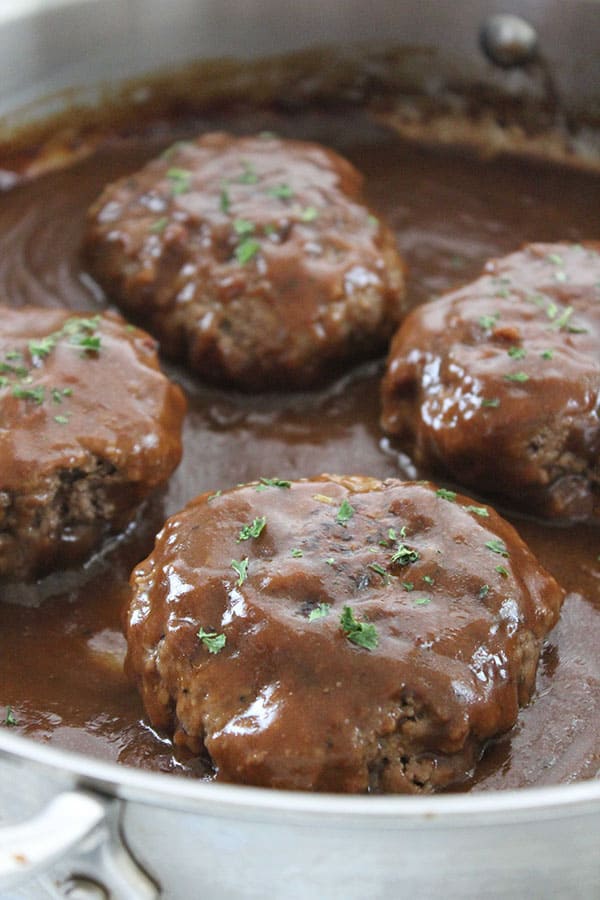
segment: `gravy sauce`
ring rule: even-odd
[[[145,722],[140,701],[121,670],[125,649],[120,623],[130,569],[147,554],[164,519],[201,491],[226,488],[261,476],[294,478],[326,472],[387,477],[427,477],[384,437],[378,425],[381,360],[350,372],[321,391],[280,395],[247,395],[206,387],[173,364],[164,363],[165,371],[185,389],[190,406],[184,432],[184,458],[165,492],[145,506],[129,529],[80,570],[54,574],[36,585],[0,585],[0,722],[17,721],[10,727],[36,739],[128,765],[211,778],[200,762],[185,757]],[[16,306],[34,304],[98,311],[108,302],[86,273],[79,254],[85,211],[107,182],[136,169],[175,139],[219,128],[247,134],[269,129],[282,135],[320,141],[347,156],[365,174],[367,199],[393,228],[407,265],[410,304],[423,302],[478,275],[485,260],[512,251],[525,241],[581,240],[600,237],[600,176],[517,159],[484,160],[456,151],[408,144],[361,112],[234,114],[191,120],[133,135],[109,137],[93,156],[4,193],[0,207],[0,282],[3,301]],[[600,529],[591,526],[557,527],[505,513],[539,558],[569,592],[560,619],[544,648],[534,701],[522,711],[517,726],[489,748],[467,788],[481,790],[567,782],[597,776],[600,759]]]

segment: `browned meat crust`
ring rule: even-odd
[[[166,481],[181,459],[180,431],[186,403],[180,390],[159,371],[154,339],[113,315],[84,316],[65,311],[29,307],[20,310],[0,308],[0,576],[29,578],[82,558],[94,549],[105,534],[123,528],[139,504],[155,488]]]
[[[266,137],[239,138],[218,132],[178,144],[135,174],[108,186],[89,212],[85,251],[90,269],[111,298],[155,334],[166,354],[185,362],[206,380],[252,390],[311,387],[345,364],[382,352],[401,316],[404,291],[403,268],[391,231],[374,217],[361,200],[362,177],[349,162],[316,144]]]
[[[600,244],[563,244],[533,244],[500,260],[490,261],[480,279],[412,312],[394,337],[382,389],[382,428],[409,444],[418,463],[449,472],[459,482],[508,500],[512,505],[543,516],[575,520],[600,520]]]
[[[558,618],[564,591],[539,565],[511,526],[490,509],[428,484],[324,476],[295,482],[265,480],[216,495],[202,495],[167,522],[150,557],[132,574],[133,595],[127,617],[128,671],[136,681],[152,724],[173,733],[176,744],[210,756],[220,780],[284,788],[326,791],[431,792],[461,781],[472,769],[488,739],[509,729],[532,694],[541,643]]]

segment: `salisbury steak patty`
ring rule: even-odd
[[[94,547],[106,532],[123,528],[142,499],[170,476],[181,456],[180,433],[185,404],[182,392],[159,372],[154,340],[112,314],[87,317],[56,309],[27,308],[19,310],[2,307],[0,311],[0,576],[31,577],[82,557]]]
[[[537,562],[511,526],[490,509],[428,484],[324,476],[295,482],[266,479],[216,495],[202,495],[167,522],[151,555],[132,575],[133,596],[127,617],[128,671],[136,681],[152,724],[174,733],[175,742],[197,754],[208,753],[221,780],[284,788],[338,791],[428,792],[464,779],[478,758],[487,739],[509,729],[532,694],[541,642],[557,619],[564,592]]]
[[[480,279],[412,312],[394,337],[383,387],[383,429],[411,443],[417,462],[448,471],[460,482],[509,499],[513,505],[548,517],[600,520],[600,243],[581,245],[562,244],[531,244],[521,251],[489,263]]]
[[[218,132],[176,145],[137,173],[108,186],[89,212],[85,250],[91,271],[112,298],[157,336],[165,353],[186,362],[205,379],[250,390],[306,387],[315,384],[342,364],[382,351],[401,316],[404,290],[403,269],[392,234],[360,200],[362,177],[350,163],[318,145],[266,136],[239,138]]]

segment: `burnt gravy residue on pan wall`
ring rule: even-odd
[[[279,396],[254,396],[207,388],[174,365],[165,364],[166,371],[183,386],[191,403],[184,434],[184,459],[165,493],[141,511],[136,524],[82,571],[51,576],[35,590],[20,586],[1,588],[5,602],[0,603],[0,713],[20,732],[55,745],[143,768],[210,777],[199,762],[174,754],[170,743],[145,725],[140,700],[121,672],[125,646],[119,623],[130,569],[149,552],[163,520],[199,492],[228,487],[261,476],[293,478],[325,472],[363,473],[380,478],[392,476],[425,477],[385,441],[378,423],[381,361],[362,366],[320,391]],[[347,156],[366,176],[366,198],[390,223],[409,267],[408,286],[410,304],[417,304],[478,275],[485,259],[512,251],[525,241],[581,240],[599,236],[600,180],[595,174],[508,158],[484,161],[460,152],[410,144],[369,120],[363,112],[275,114],[269,113],[216,115],[160,127],[154,132],[108,140],[90,157],[4,193],[0,207],[0,280],[3,303],[64,305],[77,310],[103,309],[107,301],[83,270],[79,249],[86,209],[106,183],[139,167],[176,138],[218,128],[249,134],[269,129],[282,135],[320,141]],[[516,729],[489,748],[470,787],[474,790],[566,782],[595,776],[600,760],[600,531],[592,527],[563,528],[508,516],[541,561],[569,591],[559,623],[544,647],[535,701],[521,713]]]

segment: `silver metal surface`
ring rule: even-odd
[[[155,881],[166,900],[206,897],[212,900],[365,900],[427,900],[439,894],[447,898],[562,898],[594,900],[600,896],[600,781],[513,792],[422,797],[327,796],[208,784],[121,767],[33,742],[0,727],[0,826],[36,830],[36,818],[57,795],[85,790],[88,812],[55,830],[66,854],[28,892],[15,892],[0,879],[2,900],[58,898],[100,885],[115,900],[135,900],[156,896]],[[382,0],[368,7],[356,0],[307,0],[287,7],[276,0],[87,0],[2,5],[0,0],[0,114],[5,128],[34,119],[75,100],[92,104],[99,98],[98,82],[114,85],[120,79],[201,58],[228,57],[251,59],[316,46],[362,44],[415,45],[428,48],[422,70],[424,90],[435,91],[449,79],[506,86],[509,91],[536,89],[521,72],[503,72],[485,58],[479,47],[480,28],[498,8],[494,0],[456,0],[452,2]],[[521,15],[531,24],[560,99],[572,110],[600,111],[600,7],[595,0],[513,0],[504,12]],[[66,88],[74,89],[70,95],[50,96]],[[95,826],[93,809],[103,811]]]
[[[509,68],[524,65],[534,59],[538,50],[538,40],[536,31],[526,20],[519,16],[508,14],[497,14],[490,17],[484,24],[481,30],[481,41],[483,50],[492,62],[504,68]]]

